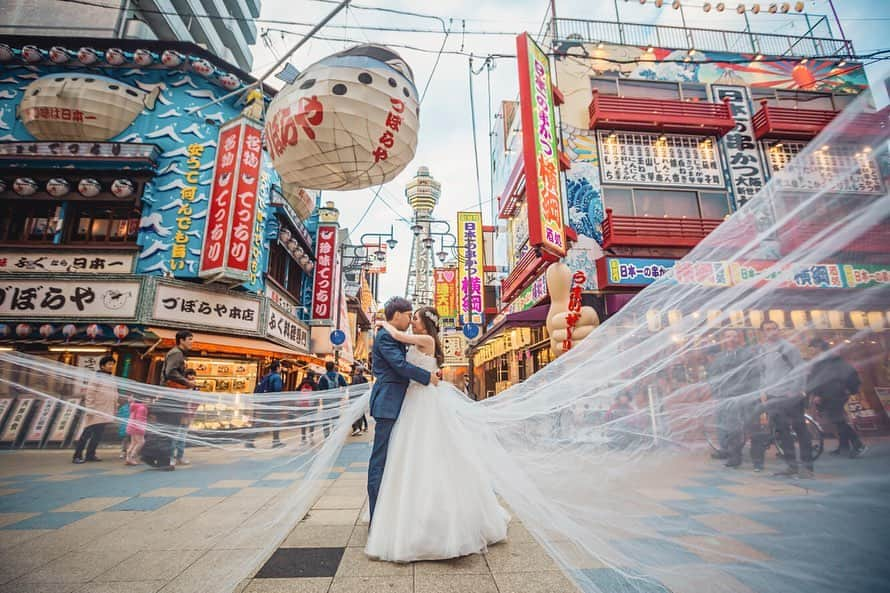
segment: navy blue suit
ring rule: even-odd
[[[368,469],[368,491],[370,512],[372,520],[380,486],[382,481],[391,431],[399,415],[410,380],[426,385],[430,383],[430,372],[405,361],[407,346],[397,341],[382,327],[377,333],[372,351],[373,365],[372,370],[376,380],[372,388],[370,403],[371,415],[376,422],[374,442]]]

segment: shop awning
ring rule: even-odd
[[[243,338],[197,332],[193,332],[194,336],[192,351],[211,350],[222,352],[240,354],[251,354],[263,356],[307,357],[306,353],[300,352],[286,347],[273,342],[254,338]],[[148,330],[160,339],[172,344],[175,340],[176,330],[152,327]]]
[[[550,306],[550,304],[534,306],[526,310],[506,315],[503,319],[496,324],[481,337],[474,348],[485,343],[489,339],[503,331],[515,327],[520,327],[535,328],[544,326]]]

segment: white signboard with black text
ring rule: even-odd
[[[757,142],[754,138],[751,119],[752,111],[747,88],[738,86],[720,86],[715,85],[711,87],[715,102],[722,103],[725,99],[729,99],[729,105],[736,124],[735,128],[724,136],[721,143],[724,149],[736,203],[740,207],[758,193],[765,183],[765,178],[761,156]]]
[[[235,295],[216,292],[195,288],[158,283],[155,295],[152,315],[153,321],[181,324],[185,326],[200,326],[215,330],[230,330],[237,332],[260,333],[260,302],[257,298],[245,293]]]
[[[114,254],[79,252],[11,251],[0,252],[0,272],[19,273],[132,273],[134,257],[130,254]]]
[[[38,407],[25,439],[26,442],[40,442],[47,431],[53,413],[56,407],[57,401],[43,398],[38,401]]]
[[[35,400],[34,398],[18,398],[15,403],[10,417],[0,437],[0,442],[15,442],[23,428],[29,412]]]
[[[605,183],[664,186],[669,185],[717,188],[724,188],[724,181],[718,153],[712,138],[683,135],[662,135],[655,133],[615,131],[598,131],[600,153],[601,181]]]
[[[0,317],[29,318],[63,317],[82,318],[101,318],[127,320],[134,320],[136,316],[141,282],[136,280],[99,281],[86,277],[81,280],[61,280],[53,278],[0,280]]]
[[[49,436],[47,442],[64,442],[71,430],[72,424],[76,416],[77,410],[76,406],[80,403],[80,399],[76,398],[66,398],[56,418]]]
[[[309,329],[301,322],[274,304],[269,305],[266,324],[266,335],[302,353],[308,353],[309,349]]]
[[[0,398],[0,429],[2,429],[6,415],[10,408],[14,400],[13,398]]]

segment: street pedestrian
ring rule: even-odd
[[[746,423],[754,414],[761,380],[760,361],[754,351],[746,345],[739,330],[727,329],[722,336],[722,351],[714,359],[709,368],[707,373],[712,395],[716,403],[716,426],[720,451],[714,454],[715,458],[726,460],[726,467],[734,468],[742,465],[742,452],[745,442],[745,431]]]
[[[353,371],[351,379],[351,384],[354,386],[368,383],[368,379],[364,376],[363,367],[357,363],[353,367]],[[368,425],[367,418],[363,409],[361,417],[352,425],[352,437],[367,431]]]
[[[768,414],[778,442],[782,447],[784,459],[787,465],[786,469],[776,472],[775,476],[787,476],[812,477],[814,468],[812,453],[812,442],[805,420],[806,398],[802,376],[803,361],[798,349],[782,337],[777,322],[768,319],[762,325],[765,340],[760,357],[763,365],[762,402]],[[766,448],[760,439],[756,446],[753,440],[751,454],[756,468],[763,466]],[[802,468],[798,465],[793,430],[797,434]]]
[[[272,448],[278,448],[284,446],[280,439],[280,426],[281,420],[285,415],[281,409],[283,405],[281,401],[274,401],[268,397],[259,397],[262,401],[254,403],[254,419],[251,428],[256,429],[264,425],[272,427]],[[257,384],[254,393],[259,395],[264,394],[279,393],[284,390],[284,383],[280,372],[282,364],[278,361],[273,361],[268,371]],[[256,432],[251,432],[244,445],[248,448],[255,448]]]
[[[317,386],[314,373],[310,370],[303,379],[297,389],[300,394],[296,406],[298,410],[301,435],[301,443],[306,443],[308,439],[307,435],[311,436],[311,422],[308,418],[312,416],[313,412],[314,399],[308,395],[317,390]]]
[[[191,465],[190,461],[184,457],[188,434],[188,429],[198,405],[193,402],[185,402],[185,411],[181,418],[174,442],[174,456],[170,463],[173,465]],[[198,390],[196,382],[197,373],[195,369],[187,368],[184,373],[184,376],[195,385],[191,388],[196,391]]]
[[[84,430],[76,445],[72,461],[77,464],[102,461],[96,454],[96,449],[101,440],[106,425],[116,417],[118,393],[113,378],[115,366],[115,360],[113,356],[107,355],[100,358],[98,370],[88,383],[85,389],[84,406],[86,410],[84,418]],[[83,454],[86,448],[86,455],[84,459]]]
[[[859,457],[867,449],[860,437],[848,420],[845,411],[845,406],[850,396],[858,392],[861,384],[859,375],[855,368],[838,355],[830,352],[831,345],[823,339],[815,338],[809,344],[816,354],[811,371],[807,379],[807,393],[814,397],[814,404],[826,420],[834,424],[838,438],[838,448],[830,453],[835,455],[846,454],[851,458]]]
[[[116,415],[118,422],[118,435],[121,439],[121,451],[119,458],[123,460],[127,459],[127,452],[130,442],[130,438],[127,432],[127,428],[130,411],[130,404],[128,398],[122,396],[118,398],[118,409]]]
[[[140,454],[144,446],[147,421],[148,417],[148,407],[139,396],[134,396],[130,398],[129,407],[129,417],[126,430],[130,438],[130,444],[127,452],[126,465],[140,465]]]
[[[186,406],[182,400],[162,394],[151,407],[150,414],[163,429],[164,434],[150,434],[146,448],[152,452],[153,466],[164,468],[175,468],[172,462],[175,457],[174,438],[165,435],[177,435],[182,422],[182,418],[186,411]],[[194,338],[193,332],[182,330],[176,333],[174,347],[166,354],[162,371],[162,384],[166,387],[176,389],[193,389],[197,384],[186,376],[186,354],[191,348]]]
[[[345,377],[335,370],[335,364],[332,360],[325,363],[326,373],[319,378],[317,386],[318,391],[332,390],[348,386]],[[332,420],[326,416],[333,413],[333,407],[332,402],[327,406],[325,406],[325,399],[322,395],[318,400],[321,408],[323,433],[325,438],[330,434]],[[328,412],[324,409],[329,408]]]

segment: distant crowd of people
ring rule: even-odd
[[[185,456],[189,429],[198,407],[197,403],[166,397],[151,398],[132,393],[122,396],[114,383],[115,359],[110,355],[100,359],[97,372],[85,387],[84,406],[86,410],[83,431],[75,444],[73,464],[103,461],[97,455],[97,448],[103,437],[107,425],[117,423],[121,446],[119,458],[127,465],[148,465],[168,471],[191,463]],[[280,434],[282,424],[299,416],[314,416],[316,420],[299,422],[301,444],[309,441],[315,428],[320,427],[325,437],[329,435],[335,420],[317,412],[324,407],[324,398],[307,397],[307,393],[331,390],[368,383],[364,368],[358,363],[353,365],[350,382],[337,370],[334,361],[326,361],[324,374],[318,375],[310,370],[295,389],[300,395],[295,402],[279,401],[267,396],[255,407],[251,424],[245,435],[245,447],[256,448],[256,437],[267,428],[272,434],[272,448],[284,447]],[[161,373],[161,385],[172,389],[198,390],[195,370],[186,367],[187,353],[192,347],[194,337],[192,332],[184,330],[176,333],[174,347],[166,354]],[[272,394],[286,391],[281,362],[275,360],[257,383],[254,394]],[[352,436],[368,431],[367,417],[363,414],[352,427]],[[147,431],[148,425],[157,425],[161,431]]]

